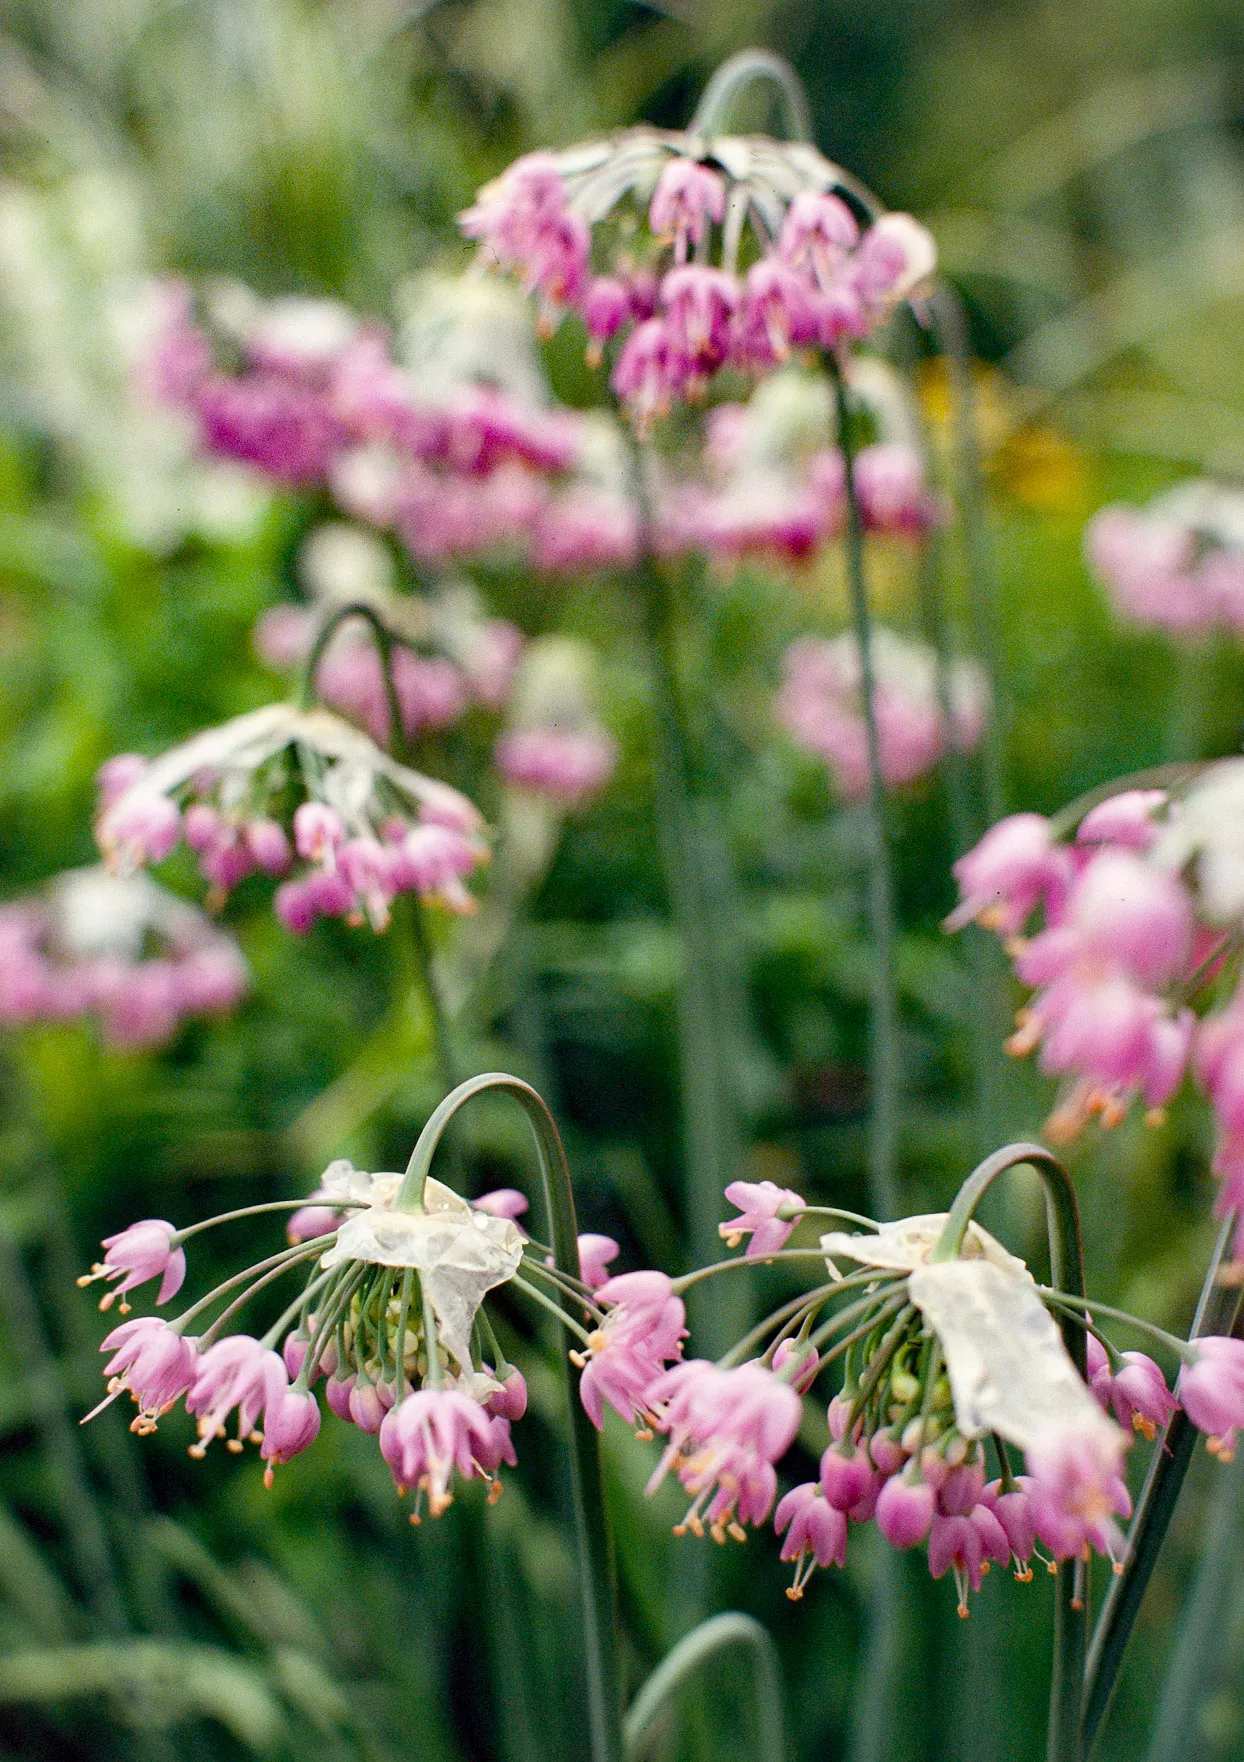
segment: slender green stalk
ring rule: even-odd
[[[589,1751],[593,1762],[622,1762],[623,1753],[620,1660],[617,1640],[612,1539],[605,1499],[598,1436],[578,1397],[577,1378],[566,1371],[566,1383],[572,1495],[580,1572],[589,1722]],[[504,1073],[485,1073],[464,1082],[438,1106],[422,1131],[412,1153],[398,1199],[399,1207],[420,1209],[424,1186],[439,1140],[456,1113],[476,1095],[486,1092],[509,1094],[524,1108],[535,1138],[556,1268],[565,1277],[579,1277],[578,1231],[569,1169],[557,1127],[538,1092],[519,1079]],[[559,1313],[566,1351],[574,1340],[567,1318]]]
[[[640,566],[639,577],[656,702],[656,807],[662,856],[671,909],[683,948],[683,965],[678,988],[678,1042],[686,1165],[690,1251],[693,1262],[705,1263],[717,1248],[723,1189],[742,1174],[743,1142],[736,1101],[737,1083],[729,1031],[738,1014],[718,943],[720,917],[709,888],[709,858],[692,786],[692,759],[677,677],[673,607],[669,586],[651,557]],[[721,1351],[746,1323],[746,1292],[729,1301],[721,1296],[697,1305],[693,1320],[709,1354]]]
[[[690,132],[710,138],[727,133],[733,105],[741,93],[749,87],[764,83],[775,87],[780,98],[786,139],[801,142],[812,141],[812,124],[804,88],[793,68],[783,57],[763,49],[747,49],[731,57],[717,68],[705,88],[690,125]]]
[[[1056,1157],[1039,1145],[1018,1142],[999,1151],[979,1164],[961,1187],[930,1259],[936,1262],[955,1258],[961,1249],[972,1216],[988,1189],[1001,1174],[1026,1163],[1040,1175],[1045,1191],[1052,1284],[1074,1302],[1085,1298],[1083,1254],[1077,1201],[1071,1180]],[[1076,1574],[1065,1567],[1059,1572],[1056,1602],[1050,1712],[1047,1736],[1047,1762],[1081,1762],[1081,1703],[1085,1674],[1087,1612],[1084,1598],[1076,1598]],[[1072,1315],[1064,1315],[1061,1324],[1064,1343],[1082,1377],[1086,1370],[1086,1332]]]
[[[422,982],[432,1018],[433,1034],[440,1081],[446,1092],[454,1089],[461,1079],[453,1043],[449,1017],[436,973],[424,907],[416,895],[410,901],[410,917],[412,936]]]
[[[743,1647],[752,1658],[756,1733],[755,1762],[783,1762],[786,1751],[780,1669],[775,1646],[766,1629],[752,1617],[739,1612],[725,1612],[704,1621],[679,1641],[650,1675],[633,1700],[625,1721],[625,1751],[628,1762],[636,1762],[661,1712],[693,1674],[710,1658],[731,1646]]]
[[[869,776],[868,875],[869,914],[873,948],[872,1047],[872,1106],[870,1148],[870,1206],[883,1219],[898,1215],[898,1172],[900,1070],[895,962],[896,910],[886,831],[884,782],[882,773],[872,646],[872,624],[864,569],[863,526],[855,474],[855,445],[845,377],[835,358],[829,357],[836,401],[838,437],[845,464],[848,520],[846,550],[853,623],[859,651]]]
[[[1181,1410],[1174,1413],[1155,1448],[1129,1533],[1129,1548],[1123,1574],[1114,1579],[1104,1600],[1089,1650],[1084,1697],[1084,1752],[1088,1756],[1110,1703],[1130,1635],[1176,1507],[1195,1448],[1197,1433]],[[1220,1269],[1231,1257],[1237,1215],[1231,1212],[1224,1221],[1202,1288],[1189,1339],[1233,1331],[1242,1301],[1240,1288],[1219,1284]]]

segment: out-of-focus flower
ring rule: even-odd
[[[457,791],[395,762],[360,732],[325,710],[301,711],[276,703],[197,735],[147,765],[126,788],[104,803],[96,825],[97,839],[110,867],[122,875],[165,858],[184,835],[218,901],[256,869],[274,876],[288,872],[296,856],[308,865],[277,888],[274,906],[287,928],[305,931],[318,916],[339,916],[384,930],[394,897],[409,890],[459,912],[472,909],[464,882],[485,855],[479,812]],[[291,790],[301,798],[287,830],[273,815],[288,812]]]
[[[1131,622],[1165,629],[1180,636],[1201,636],[1216,627],[1244,633],[1244,493],[1205,480],[1180,484],[1142,509],[1113,504],[1097,514],[1086,529],[1085,546],[1091,567],[1106,587],[1117,610]]]
[[[596,660],[586,645],[567,638],[544,638],[530,645],[519,668],[510,705],[510,724],[496,745],[493,756],[501,776],[512,788],[543,798],[565,810],[581,806],[598,794],[612,776],[617,756],[616,744],[594,715]]]
[[[167,1042],[185,1019],[229,1012],[240,1001],[248,986],[248,971],[236,944],[196,908],[170,894],[145,875],[114,876],[102,867],[74,870],[56,878],[40,896],[0,906],[0,1022],[16,1025],[37,1020],[97,1019],[108,1043],[133,1049]]]
[[[949,729],[940,702],[937,659],[933,651],[881,627],[873,637],[874,700],[883,778],[890,788],[907,784],[929,772],[947,750],[968,750],[980,741],[989,693],[983,673],[972,661],[951,662],[945,684],[950,710]],[[862,673],[858,644],[852,634],[829,641],[806,636],[788,648],[784,663],[784,680],[777,704],[778,718],[794,740],[827,761],[840,791],[850,799],[862,797],[868,789],[867,738],[862,697]]]

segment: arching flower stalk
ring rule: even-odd
[[[1244,1199],[1244,1011],[1239,985],[1244,929],[1244,761],[1234,759],[1176,773],[1162,788],[1128,788],[1068,810],[1051,821],[1031,813],[1002,820],[955,866],[963,900],[946,924],[954,930],[974,919],[1003,938],[1020,980],[1030,991],[1007,1049],[1018,1056],[1038,1050],[1043,1068],[1061,1079],[1060,1097],[1047,1128],[1056,1139],[1073,1138],[1094,1117],[1109,1129],[1139,1100],[1154,1125],[1187,1078],[1208,1097],[1219,1129],[1213,1168],[1221,1181],[1220,1210],[1236,1210]]]
[[[359,731],[329,712],[275,703],[194,736],[151,762],[132,754],[110,760],[100,773],[101,806],[95,833],[108,866],[120,875],[166,859],[182,839],[194,851],[217,904],[241,881],[256,871],[285,879],[276,890],[275,907],[286,927],[303,931],[320,916],[338,916],[384,930],[396,895],[410,891],[460,913],[473,907],[464,883],[486,855],[480,812],[459,792],[396,762]]]
[[[393,555],[380,537],[364,528],[336,521],[317,526],[302,548],[298,566],[309,596],[307,603],[282,603],[265,612],[254,630],[254,646],[261,660],[281,673],[305,669],[324,625],[353,607],[366,607],[389,634],[392,684],[401,717],[401,732],[407,741],[453,726],[473,707],[497,712],[507,699],[523,649],[523,634],[510,621],[487,616],[476,590],[464,581],[446,581],[427,596],[397,591]],[[341,620],[318,659],[312,683],[317,700],[363,726],[380,747],[392,744],[391,711],[384,661],[372,632],[359,621]]]
[[[973,1221],[960,1234],[956,1214],[919,1215],[855,1233],[830,1231],[811,1249],[785,1246],[802,1224],[826,1213],[770,1182],[737,1184],[728,1195],[741,1214],[720,1227],[730,1243],[751,1237],[744,1260],[720,1262],[674,1282],[676,1291],[751,1260],[822,1263],[827,1275],[767,1317],[716,1365],[696,1358],[674,1366],[647,1390],[655,1427],[669,1439],[651,1486],[673,1469],[694,1498],[677,1531],[744,1540],[745,1525],[765,1522],[777,1496],[777,1468],[800,1426],[800,1400],[840,1365],[827,1415],[831,1438],[814,1481],[795,1486],[778,1502],[773,1522],[796,1573],[788,1595],[798,1600],[816,1566],[844,1565],[851,1526],[872,1522],[894,1548],[925,1547],[932,1577],[953,1576],[961,1615],[991,1564],[1011,1566],[1021,1584],[1032,1580],[1034,1559],[1053,1572],[1065,1561],[1073,1569],[1078,1599],[1085,1563],[1097,1552],[1121,1571],[1127,1546],[1118,1522],[1132,1512],[1123,1472],[1133,1430],[1150,1440],[1180,1404],[1219,1458],[1228,1460],[1244,1418],[1244,1345],[1224,1338],[1184,1342],[1110,1308],[1035,1282],[1027,1267]],[[1103,1317],[1156,1339],[1181,1367],[1175,1392],[1154,1360],[1139,1350],[1118,1351],[1100,1330]],[[1090,1382],[1081,1376],[1063,1341],[1067,1318],[1088,1337]]]
[[[309,1200],[254,1205],[180,1230],[164,1220],[145,1220],[105,1240],[103,1259],[78,1283],[107,1282],[102,1309],[158,1277],[157,1305],[175,1298],[186,1275],[185,1243],[212,1225],[289,1211],[289,1246],[261,1258],[170,1320],[149,1314],[124,1322],[104,1339],[109,1402],[129,1393],[138,1410],[131,1429],[146,1434],[181,1400],[197,1425],[191,1454],[200,1458],[218,1437],[234,1452],[256,1443],[271,1486],[273,1470],[315,1442],[321,1423],[318,1389],[335,1417],[375,1436],[400,1494],[415,1493],[412,1522],[447,1509],[457,1480],[483,1479],[495,1499],[502,1465],[516,1462],[510,1430],[527,1409],[526,1381],[499,1346],[484,1301],[507,1285],[557,1315],[578,1342],[582,1406],[599,1426],[603,1399],[632,1419],[647,1411],[647,1389],[681,1351],[683,1308],[665,1275],[649,1272],[603,1277],[618,1245],[596,1235],[580,1238],[581,1279],[556,1271],[544,1245],[531,1241],[513,1219],[526,1208],[521,1195],[493,1195],[473,1206],[430,1176],[415,1185],[398,1173],[369,1174],[340,1159],[326,1170]],[[232,1331],[253,1297],[286,1281],[300,1288],[262,1336]]]
[[[99,866],[69,871],[55,878],[40,895],[0,905],[0,1023],[97,1019],[106,1043],[133,1049],[167,1042],[185,1020],[227,1013],[242,999],[248,984],[247,967],[235,942],[196,908],[163,889],[144,873],[118,877]]]

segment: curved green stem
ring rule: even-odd
[[[578,1379],[567,1370],[566,1381],[572,1494],[580,1569],[591,1762],[622,1762],[620,1663],[616,1631],[613,1549],[605,1498],[598,1437],[578,1397]],[[427,1174],[440,1139],[455,1114],[476,1095],[487,1092],[511,1095],[525,1111],[535,1139],[556,1268],[563,1276],[577,1278],[579,1272],[578,1231],[570,1173],[557,1126],[539,1094],[522,1080],[504,1073],[484,1073],[461,1083],[437,1108],[421,1132],[410,1159],[398,1200],[399,1207],[419,1209]],[[559,1315],[566,1350],[573,1341],[565,1315]]]
[[[640,1755],[661,1711],[695,1672],[711,1657],[730,1646],[743,1646],[752,1656],[757,1743],[753,1753],[757,1762],[784,1762],[786,1753],[780,1669],[775,1646],[766,1629],[755,1619],[740,1612],[725,1612],[704,1621],[676,1644],[648,1678],[635,1697],[625,1718],[625,1755],[632,1762]]]
[[[1051,1276],[1055,1288],[1068,1293],[1068,1303],[1083,1303],[1085,1292],[1083,1254],[1077,1201],[1071,1179],[1056,1157],[1039,1145],[1020,1142],[998,1151],[978,1165],[962,1186],[930,1258],[934,1262],[952,1259],[959,1255],[972,1215],[994,1180],[1011,1169],[1027,1163],[1038,1172],[1045,1190]],[[1076,1599],[1075,1574],[1066,1568],[1059,1572],[1055,1614],[1054,1651],[1046,1762],[1081,1762],[1081,1702],[1084,1684],[1087,1619],[1085,1599]],[[1064,1315],[1061,1325],[1065,1346],[1082,1378],[1086,1371],[1086,1333],[1072,1315]]]
[[[681,1294],[703,1280],[730,1270],[754,1270],[759,1266],[768,1265],[774,1262],[809,1259],[825,1261],[825,1252],[819,1248],[803,1249],[781,1249],[765,1255],[752,1258],[740,1256],[715,1262],[678,1277],[672,1283],[675,1294]],[[854,1275],[849,1275],[847,1279],[838,1282],[844,1287]]]
[[[804,87],[791,64],[783,57],[764,49],[746,49],[732,56],[716,69],[704,90],[689,127],[689,132],[710,138],[727,133],[730,113],[736,98],[750,86],[765,83],[775,86],[781,99],[786,140],[809,143],[812,139],[812,123]]]
[[[1130,1530],[1128,1553],[1123,1574],[1113,1579],[1102,1607],[1089,1652],[1084,1695],[1084,1736],[1086,1756],[1091,1749],[1109,1705],[1127,1645],[1192,1459],[1197,1433],[1180,1409],[1172,1416],[1155,1447]],[[1202,1288],[1189,1339],[1233,1331],[1242,1301],[1239,1287],[1221,1285],[1217,1275],[1231,1256],[1237,1216],[1231,1212],[1225,1219]]]
[[[1175,1353],[1183,1361],[1191,1361],[1195,1354],[1188,1343],[1151,1323],[1096,1299],[1078,1298],[1049,1286],[1037,1285],[1040,1294],[1060,1308],[1068,1310],[1075,1314],[1081,1326],[1088,1327],[1088,1315],[1101,1315],[1140,1331]]]
[[[896,917],[893,882],[886,833],[885,790],[881,761],[872,642],[872,623],[864,570],[863,527],[855,470],[855,446],[846,380],[838,361],[828,356],[835,394],[838,438],[845,465],[847,508],[846,552],[853,624],[859,653],[869,779],[869,914],[873,948],[872,1049],[872,1107],[870,1149],[870,1205],[883,1219],[897,1215],[900,1075],[895,957]]]

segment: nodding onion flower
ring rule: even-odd
[[[1236,1430],[1244,1425],[1244,1343],[1218,1339],[1181,1342],[1128,1316],[1118,1319],[1158,1337],[1183,1363],[1175,1395],[1155,1361],[1139,1351],[1117,1352],[1097,1329],[1094,1302],[1037,1285],[1025,1265],[974,1222],[969,1224],[957,1253],[942,1249],[949,1214],[919,1215],[863,1233],[830,1232],[809,1250],[783,1246],[804,1219],[825,1211],[770,1182],[734,1185],[728,1195],[743,1214],[720,1227],[731,1246],[752,1235],[747,1255],[689,1275],[674,1288],[754,1259],[821,1260],[828,1276],[775,1311],[716,1365],[695,1358],[675,1365],[652,1383],[644,1400],[653,1425],[668,1441],[651,1486],[673,1471],[693,1498],[677,1529],[723,1541],[765,1521],[778,1495],[777,1467],[799,1429],[803,1404],[831,1365],[841,1364],[841,1381],[826,1410],[831,1439],[815,1480],[796,1485],[777,1501],[773,1522],[796,1573],[788,1594],[798,1600],[815,1568],[844,1564],[851,1525],[872,1522],[894,1548],[925,1547],[932,1577],[954,1576],[961,1615],[991,1564],[1012,1565],[1020,1583],[1032,1580],[1032,1560],[1072,1563],[1077,1576],[1095,1551],[1120,1570],[1127,1546],[1118,1522],[1132,1511],[1123,1471],[1133,1429],[1151,1440],[1180,1404],[1220,1458],[1229,1460]],[[1088,1381],[1080,1375],[1065,1345],[1061,1326],[1068,1318],[1088,1334]]]
[[[234,1453],[256,1443],[271,1486],[274,1469],[314,1443],[321,1421],[318,1387],[333,1415],[375,1436],[400,1493],[415,1492],[412,1522],[444,1512],[456,1480],[483,1479],[496,1498],[501,1465],[516,1463],[510,1426],[523,1417],[528,1399],[523,1374],[506,1359],[484,1302],[488,1295],[509,1284],[558,1315],[583,1346],[574,1361],[586,1365],[580,1392],[586,1412],[600,1425],[602,1396],[629,1417],[645,1406],[646,1388],[681,1351],[683,1307],[664,1275],[645,1271],[598,1281],[617,1245],[598,1235],[580,1238],[583,1279],[564,1276],[514,1222],[521,1195],[491,1195],[475,1206],[430,1176],[411,1192],[403,1174],[362,1172],[343,1159],[328,1167],[309,1200],[251,1206],[180,1230],[166,1220],[144,1220],[104,1240],[104,1257],[79,1283],[107,1282],[102,1310],[158,1278],[157,1306],[175,1298],[186,1276],[185,1242],[213,1224],[291,1210],[288,1245],[235,1274],[172,1320],[149,1314],[125,1320],[103,1340],[108,1394],[90,1416],[127,1392],[138,1408],[131,1429],[145,1435],[181,1400],[196,1423],[195,1458],[220,1437]],[[262,1336],[232,1331],[239,1313],[263,1290],[289,1279],[301,1287]]]
[[[907,214],[868,215],[850,179],[809,144],[655,129],[644,125],[562,150],[529,153],[483,189],[459,221],[466,236],[478,242],[480,264],[510,270],[538,301],[542,327],[549,331],[564,312],[576,311],[587,330],[589,360],[600,361],[607,345],[616,345],[611,384],[641,433],[678,400],[698,397],[723,367],[765,374],[806,348],[838,349],[865,338],[932,275],[936,254],[930,234]]]
[[[1244,760],[1228,759],[1197,767],[1166,788],[1130,787],[1073,806],[1051,820],[1027,812],[1000,821],[955,866],[962,901],[945,923],[952,931],[973,920],[1001,936],[1028,993],[1007,1049],[1017,1056],[1038,1050],[1042,1067],[1063,1081],[1047,1130],[1057,1139],[1071,1139],[1095,1117],[1107,1128],[1119,1124],[1136,1098],[1144,1104],[1146,1123],[1157,1125],[1187,1076],[1209,1098],[1219,1131],[1213,1167],[1220,1181],[1219,1210],[1225,1213],[1244,1204],[1244,996],[1238,984],[1244,925]],[[1244,1233],[1239,1233],[1234,1252],[1244,1257]]]
[[[487,854],[479,811],[459,791],[395,762],[364,734],[328,711],[273,704],[196,735],[150,763],[136,755],[121,755],[102,767],[96,836],[108,866],[121,875],[167,858],[182,838],[195,853],[211,889],[209,902],[219,906],[233,887],[257,870],[272,877],[287,876],[297,859],[305,865],[276,889],[275,911],[289,929],[304,931],[320,916],[338,916],[384,930],[395,895],[409,891],[459,913],[474,909],[464,882]]]

